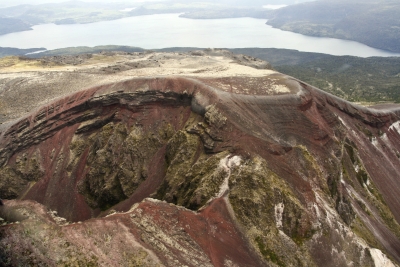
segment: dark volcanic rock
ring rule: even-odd
[[[81,91],[53,102],[3,130],[0,141],[0,191],[2,198],[19,198],[5,201],[1,216],[8,225],[1,227],[0,245],[4,248],[0,258],[9,265],[32,264],[54,265],[61,264],[130,266],[153,266],[159,264],[170,266],[375,266],[379,258],[400,263],[400,188],[399,184],[400,162],[400,110],[378,111],[351,104],[291,78],[276,76],[269,79],[281,79],[288,91],[272,94],[258,92],[254,83],[276,88],[268,78],[248,79],[254,84],[245,89],[246,78],[139,78]],[[13,213],[27,217],[19,224],[11,224]],[[234,91],[225,90],[236,81],[238,85]]]

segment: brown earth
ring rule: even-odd
[[[271,70],[268,63],[256,59],[219,50],[206,50],[186,54],[168,53],[125,54],[117,53],[33,60],[10,58],[0,72],[2,123],[0,130],[0,196],[6,200],[0,210],[5,222],[0,229],[0,263],[6,266],[28,265],[131,266],[395,266],[400,263],[400,188],[400,109],[375,110],[355,105],[330,95],[290,77]]]

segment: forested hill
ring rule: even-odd
[[[31,30],[31,29],[30,25],[25,22],[21,21],[23,20],[12,18],[4,18],[0,16],[0,35],[2,34],[6,34],[8,33],[22,31]]]
[[[400,52],[400,22],[399,18],[400,10],[400,2],[393,0],[384,0],[378,1],[370,0],[366,1],[356,0],[352,1],[336,0],[323,0],[293,5],[275,11],[270,20],[266,23],[280,29],[318,37],[330,37],[357,41],[368,45],[377,48],[395,52]]]

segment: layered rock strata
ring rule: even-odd
[[[43,106],[17,122],[2,128],[0,143],[0,193],[4,201],[0,216],[7,222],[0,229],[0,260],[7,266],[30,264],[34,265],[125,266],[396,266],[400,261],[400,193],[400,110],[374,110],[351,104],[285,75],[273,72],[260,77],[185,77],[179,76],[136,78],[79,91]]]

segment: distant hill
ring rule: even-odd
[[[0,17],[0,35],[9,33],[14,32],[22,31],[31,30],[31,28],[29,24],[19,19],[11,18],[4,18]]]
[[[6,47],[0,47],[0,57],[8,56],[13,55],[24,55],[28,53],[31,53],[39,51],[45,50],[45,48],[38,48],[22,49]]]
[[[391,0],[377,1],[362,1],[322,0],[318,1],[305,3],[290,6],[276,10],[268,21],[267,24],[280,29],[300,33],[306,35],[321,37],[330,37],[357,41],[368,45],[377,48],[395,52],[400,52],[400,20],[398,19],[400,12],[400,2]]]

